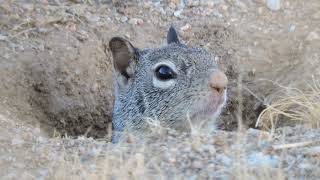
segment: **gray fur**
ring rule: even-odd
[[[212,72],[218,70],[218,66],[214,60],[215,57],[202,48],[197,48],[178,43],[170,43],[166,46],[161,48],[140,50],[135,48],[131,49],[135,51],[121,52],[128,53],[128,66],[125,70],[128,76],[124,76],[122,71],[117,68],[117,62],[120,58],[116,58],[117,49],[112,42],[115,39],[112,39],[109,44],[114,57],[113,62],[115,66],[115,102],[113,116],[113,120],[114,132],[121,132],[127,129],[139,131],[145,131],[147,127],[146,118],[151,118],[160,122],[161,126],[173,128],[179,130],[186,130],[189,126],[187,116],[197,112],[201,114],[202,110],[198,108],[208,103],[208,99],[212,98],[211,90],[208,84],[208,78]],[[177,77],[173,86],[166,89],[158,88],[153,85],[153,80],[154,76],[153,65],[163,61],[171,61],[176,67],[177,71]],[[197,116],[203,121],[207,121],[208,117]],[[118,141],[118,137],[115,133],[113,137],[113,142]],[[123,43],[133,47],[128,41],[122,39]],[[170,29],[167,37],[171,38],[169,33],[175,33]],[[195,119],[193,123],[199,123],[200,119]],[[179,39],[173,37],[175,42],[179,42]],[[221,104],[217,111],[220,111],[223,104]]]

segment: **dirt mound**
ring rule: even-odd
[[[91,24],[86,19],[86,24],[78,18],[76,12],[84,9],[76,4],[72,7],[64,8],[54,3],[41,3],[37,4],[27,3],[3,3],[2,7],[1,16],[8,19],[3,24],[4,34],[0,34],[5,38],[1,42],[1,53],[5,56],[1,61],[1,79],[5,86],[0,88],[1,97],[5,99],[4,103],[8,109],[18,108],[17,112],[24,121],[29,115],[29,123],[34,124],[41,123],[41,127],[52,134],[55,130],[60,133],[73,136],[86,134],[95,137],[104,137],[107,131],[108,124],[111,120],[111,112],[113,104],[113,85],[110,58],[106,52],[104,37],[99,32],[95,32],[95,28],[90,28]]]
[[[44,50],[37,53],[37,60],[26,64],[26,71],[30,80],[31,87],[33,90],[28,102],[43,110],[48,118],[46,121],[51,127],[55,127],[61,133],[73,136],[86,133],[88,136],[101,137],[106,131],[107,124],[111,118],[111,109],[113,105],[113,87],[111,67],[110,61],[104,52],[103,44],[96,35],[88,33],[85,41],[79,38],[75,33],[71,33],[66,30],[51,33],[43,38]]]

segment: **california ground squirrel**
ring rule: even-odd
[[[119,37],[112,38],[109,43],[113,58],[113,62],[115,73],[115,101],[113,115],[113,125],[114,129],[113,142],[118,141],[119,135],[114,135],[127,129],[129,130],[144,131],[147,126],[147,118],[159,121],[161,126],[168,127],[178,130],[184,130],[189,129],[190,123],[199,124],[213,120],[218,116],[226,100],[227,77],[219,69],[216,62],[215,57],[202,48],[194,48],[180,43],[175,29],[171,27],[168,32],[167,37],[167,46],[157,49],[145,49],[141,50],[136,48],[128,41]]]

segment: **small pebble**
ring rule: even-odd
[[[145,22],[141,19],[139,18],[132,18],[129,20],[129,24],[136,25],[141,25]]]
[[[280,10],[281,6],[281,4],[280,0],[267,0],[267,7],[271,10],[275,11]]]
[[[294,32],[296,28],[296,26],[295,25],[291,25],[289,28],[289,32]]]
[[[181,17],[181,13],[183,12],[183,9],[182,9],[175,11],[174,14],[175,17]]]
[[[123,24],[124,23],[128,21],[128,17],[124,16],[123,17],[122,16],[120,20]]]
[[[7,40],[7,36],[5,36],[1,34],[0,35],[0,41],[2,41]]]
[[[12,145],[23,145],[25,143],[24,140],[19,137],[16,137],[12,139],[11,144]]]
[[[320,157],[320,146],[315,146],[317,147],[312,147],[306,150],[305,155],[316,157]]]
[[[186,24],[179,29],[182,31],[186,31],[191,29],[191,25],[188,23]]]
[[[307,37],[306,40],[308,41],[319,40],[320,38],[319,34],[317,32],[313,31],[314,32],[310,32]]]
[[[259,166],[264,166],[271,167],[275,168],[278,167],[279,161],[277,157],[275,156],[273,156],[259,152],[255,153],[253,151],[248,157],[246,161],[251,165],[256,167]]]
[[[192,164],[192,168],[197,169],[201,169],[203,167],[203,163],[199,160],[195,160]]]

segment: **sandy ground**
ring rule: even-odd
[[[0,159],[1,175],[6,179],[16,179],[21,176],[26,179],[47,178],[51,179],[86,178],[108,179],[113,177],[136,178],[143,176],[161,176],[169,178],[172,173],[178,177],[213,177],[242,179],[260,177],[293,178],[306,177],[315,178],[319,177],[319,145],[317,141],[319,130],[303,126],[280,129],[267,135],[266,139],[257,138],[265,132],[251,130],[240,133],[219,131],[210,133],[191,135],[171,135],[144,142],[132,142],[115,145],[107,143],[111,128],[110,124],[113,99],[113,86],[110,53],[106,45],[112,36],[122,36],[128,39],[137,47],[158,47],[164,45],[166,32],[170,25],[175,25],[184,43],[205,48],[219,56],[219,62],[227,74],[230,80],[228,105],[218,123],[221,130],[235,130],[239,124],[243,127],[253,127],[261,111],[283,96],[284,87],[300,88],[304,92],[319,78],[320,62],[320,4],[318,0],[301,1],[297,0],[283,0],[279,7],[273,6],[266,0],[243,0],[185,1],[174,0],[162,1],[124,1],[120,0],[106,1],[93,0],[65,1],[0,1],[0,149],[1,155]],[[312,142],[292,148],[275,146],[279,144],[301,143]],[[290,125],[294,124],[282,117],[280,124]],[[82,136],[77,139],[67,138],[61,140],[61,136],[75,137]],[[193,148],[194,144],[199,148],[203,155]],[[250,137],[242,140],[237,137]],[[219,138],[224,143],[218,144]]]

